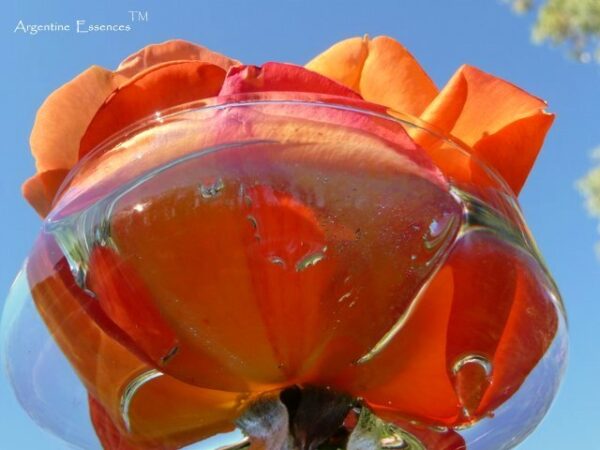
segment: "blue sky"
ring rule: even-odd
[[[511,81],[547,100],[557,119],[521,198],[524,213],[563,295],[569,314],[571,343],[569,367],[560,394],[544,423],[519,449],[591,448],[596,439],[600,396],[596,382],[600,366],[600,263],[592,248],[597,239],[596,224],[585,212],[574,182],[590,167],[589,151],[600,144],[600,67],[566,60],[560,50],[530,44],[529,33],[533,17],[515,17],[500,0],[409,1],[293,0],[228,0],[167,2],[158,0],[115,2],[12,0],[4,3],[0,26],[0,53],[4,59],[0,74],[2,94],[3,175],[0,179],[0,191],[3,216],[0,222],[0,296],[5,296],[40,227],[39,219],[20,197],[20,183],[34,172],[27,139],[37,107],[51,91],[92,64],[114,68],[123,57],[149,43],[177,37],[194,41],[249,63],[259,64],[269,60],[303,63],[336,41],[355,35],[391,35],[409,48],[440,87],[460,64],[469,63]],[[38,429],[19,408],[2,373],[0,377],[0,448],[61,450],[68,447]],[[13,32],[19,20],[32,24],[58,22],[74,24],[79,18],[90,23],[129,23],[128,10],[148,11],[148,23],[135,23],[130,33],[44,33],[33,36]]]

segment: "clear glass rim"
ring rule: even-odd
[[[457,138],[418,118],[402,112],[376,104],[365,101],[335,95],[279,91],[266,91],[244,95],[238,95],[206,98],[183,103],[154,112],[113,133],[94,147],[70,169],[54,197],[53,207],[77,172],[98,154],[114,146],[128,137],[155,124],[159,124],[167,120],[172,120],[186,113],[193,113],[206,111],[210,112],[234,108],[269,106],[273,105],[326,108],[369,116],[423,131],[438,140],[449,144],[455,151],[476,164],[506,193],[518,202],[517,197],[499,172],[480,158],[464,143]],[[385,113],[354,105],[362,104],[387,111]],[[268,97],[260,98],[261,94]]]

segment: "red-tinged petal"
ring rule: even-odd
[[[330,383],[336,388],[362,398],[381,417],[400,419],[404,417],[416,418],[426,424],[452,424],[459,414],[459,403],[446,368],[446,336],[454,289],[451,270],[443,268],[435,276],[428,287],[422,292],[408,314],[402,327],[385,348],[368,361],[352,368]]]
[[[508,251],[507,246],[494,238],[488,238],[484,233],[471,233],[461,238],[446,261],[452,268],[454,284],[457,294],[453,302],[448,339],[447,355],[449,361],[456,361],[462,356],[470,354],[494,355],[498,343],[511,310],[514,297],[518,267]],[[472,349],[471,353],[466,349]]]
[[[419,116],[437,94],[437,88],[415,59],[403,46],[393,39],[385,36],[380,36],[371,40],[367,37],[347,39],[336,44],[315,58],[306,65],[307,68],[339,82],[359,93],[365,100],[386,106],[399,112],[415,116]]]
[[[45,217],[50,212],[55,195],[69,171],[65,169],[56,169],[38,173],[27,180],[22,187],[22,193],[25,198],[41,217]]]
[[[89,123],[105,100],[118,86],[126,78],[94,65],[52,93],[38,110],[30,138],[30,144],[38,172],[60,169],[70,169],[78,160],[79,143]]]
[[[246,213],[254,228],[254,236],[242,243],[247,250],[252,285],[273,350],[280,367],[290,380],[298,376],[299,371],[318,345],[322,335],[323,321],[318,302],[323,298],[328,281],[334,275],[331,261],[321,261],[326,255],[325,235],[313,211],[288,194],[266,187],[258,186],[249,189],[245,194],[248,205]]]
[[[175,61],[192,60],[199,61],[215,65],[225,70],[240,64],[240,62],[204,47],[184,40],[174,39],[158,44],[149,45],[129,56],[121,62],[116,72],[129,78],[136,76],[139,73],[149,68],[163,63]]]
[[[351,171],[366,170],[370,173],[383,172],[388,174],[409,172],[426,178],[445,189],[446,181],[426,153],[409,138],[400,124],[387,120],[335,106],[284,103],[291,98],[289,94],[283,93],[279,96],[269,95],[267,99],[275,101],[254,105],[229,107],[225,106],[181,114],[176,120],[154,123],[151,129],[140,131],[124,143],[117,145],[109,151],[98,154],[79,169],[69,184],[56,209],[71,210],[76,205],[82,208],[137,177],[165,164],[183,157],[199,149],[207,149],[225,144],[255,140],[268,140],[282,144],[291,143],[285,154],[331,168],[338,164]],[[325,96],[322,101],[335,103],[340,97]],[[214,98],[210,105],[220,105]],[[317,94],[312,100],[321,100]]]
[[[545,353],[556,334],[557,324],[557,310],[536,261],[510,244],[504,242],[489,232],[472,231],[461,238],[446,263],[452,269],[455,293],[448,329],[447,353],[448,369],[455,383],[457,392],[468,418],[477,418],[491,411],[513,395]]]
[[[91,252],[89,263],[89,273],[86,279],[87,288],[94,292],[100,307],[109,318],[135,342],[152,360],[164,362],[178,350],[176,336],[161,316],[160,312],[153,303],[152,295],[144,288],[143,283],[133,269],[110,247],[108,242],[105,247],[97,246]]]
[[[103,406],[91,396],[89,396],[89,405],[90,415],[94,429],[104,450],[175,450],[175,447],[165,447],[161,445],[153,445],[145,443],[134,443],[127,439],[115,425]]]
[[[139,274],[158,309],[179,338],[180,350],[163,369],[169,373],[202,386],[225,389],[199,373],[200,364],[192,364],[194,352],[207,353],[257,388],[282,386],[300,377],[304,380],[320,368],[329,372],[351,363],[368,351],[406,308],[417,289],[435,265],[437,252],[422,245],[433,221],[442,224],[446,234],[433,245],[450,240],[457,228],[461,210],[446,189],[397,149],[357,132],[347,143],[311,144],[312,132],[324,139],[333,128],[321,123],[291,121],[280,117],[262,116],[249,107],[246,118],[261,118],[235,130],[264,132],[268,124],[274,125],[272,138],[297,128],[284,145],[271,138],[265,143],[231,146],[181,159],[179,163],[145,178],[111,205],[111,239],[119,254]],[[364,331],[359,336],[347,330],[359,327]],[[364,322],[369,315],[378,317],[377,321]],[[342,350],[331,357],[332,346]],[[379,164],[363,156],[373,154]],[[199,149],[203,146],[189,145],[188,149]],[[291,318],[301,316],[289,327]]]
[[[254,66],[240,66],[230,69],[224,82],[219,95],[223,96],[235,94],[269,91],[278,91],[327,94],[360,99],[359,95],[350,89],[328,78],[297,65],[269,62],[260,67]]]
[[[245,397],[240,394],[199,389],[163,375],[138,387],[128,402],[128,419],[131,431],[126,431],[124,422],[123,395],[132,381],[153,368],[129,351],[131,343],[125,346],[106,333],[99,315],[91,310],[97,301],[84,294],[75,284],[65,260],[52,238],[46,237],[38,241],[28,262],[27,271],[33,297],[37,307],[52,335],[91,395],[92,418],[101,438],[116,445],[120,442],[127,442],[134,448],[146,448],[151,443],[161,444],[158,448],[178,448],[214,434],[231,430]]]
[[[227,203],[203,201],[197,184],[185,187],[174,187],[145,203],[140,214],[125,210],[112,221],[112,237],[120,254],[130,258],[127,262],[140,274],[163,316],[178,337],[180,350],[163,369],[189,382],[204,386],[226,388],[220,380],[216,386],[207,380],[200,362],[193,363],[196,353],[207,353],[231,369],[243,383],[275,383],[283,379],[268,338],[252,284],[251,266],[247,262],[246,245],[255,239],[252,224],[242,209],[226,205],[237,201],[238,192],[229,189],[221,195],[227,199]]]
[[[421,115],[421,119],[446,133],[454,136],[471,148],[475,155],[498,171],[515,193],[519,192],[536,158],[548,130],[553,120],[553,115],[546,113],[544,102],[509,83],[469,66],[462,66]],[[428,145],[420,141],[427,150]]]
[[[514,255],[519,267],[518,271],[513,305],[502,335],[496,349],[493,365],[493,382],[481,400],[477,413],[484,414],[498,407],[509,398],[521,385],[546,352],[555,337],[558,327],[558,316],[556,300],[551,293],[546,276],[531,268],[537,264],[529,257]]]
[[[518,267],[511,255],[508,244],[504,244],[487,233],[474,231],[467,234],[457,243],[447,262],[452,269],[456,288],[460,295],[456,295],[453,305],[448,336],[448,365],[454,379],[459,397],[468,415],[476,410],[483,395],[490,384],[490,373],[493,357],[512,307],[514,297]]]
[[[216,95],[219,91],[224,79],[225,71],[217,66],[197,61],[179,61],[155,66],[139,74],[117,90],[102,106],[96,113],[83,136],[79,150],[79,160],[97,145],[112,135],[139,120],[170,107]]]

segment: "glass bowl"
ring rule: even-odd
[[[516,197],[500,176],[455,140],[410,117],[342,99],[272,93],[259,98],[199,101],[163,111],[124,129],[83,157],[64,181],[28,259],[9,294],[2,321],[2,356],[18,400],[39,425],[79,448],[117,448],[124,441],[133,448],[307,448],[472,450],[512,448],[524,439],[542,419],[556,393],[565,366],[567,338],[564,309],[556,287],[525,224]]]

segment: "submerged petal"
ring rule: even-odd
[[[128,407],[123,410],[124,396],[133,380],[153,368],[130,351],[106,332],[100,325],[100,319],[91,315],[95,300],[86,295],[75,284],[65,259],[51,238],[47,237],[38,241],[29,261],[28,274],[34,300],[52,335],[67,357],[92,397],[91,405],[93,421],[101,438],[113,443],[126,442],[132,445],[117,448],[146,448],[149,444],[177,448],[216,433],[231,430],[245,396],[239,394],[199,389],[166,376],[161,377],[138,387],[132,397],[127,399]]]
[[[448,373],[446,363],[446,337],[454,290],[451,271],[446,267],[435,275],[433,279],[408,312],[403,326],[393,339],[381,352],[365,363],[356,365],[330,382],[334,387],[365,399],[366,403],[378,414],[384,417],[405,417],[416,418],[426,424],[452,424],[459,415],[459,403]]]

